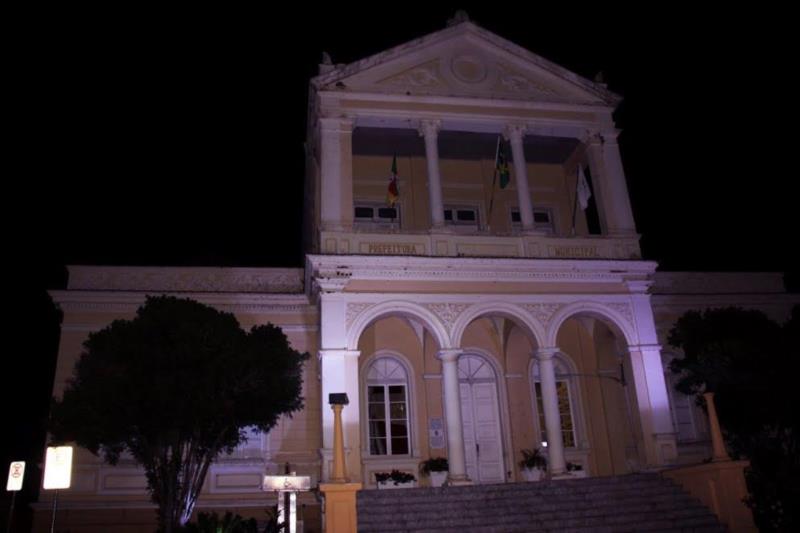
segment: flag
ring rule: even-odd
[[[508,184],[510,180],[510,173],[508,163],[508,159],[505,150],[504,143],[498,140],[498,146],[496,158],[495,174],[495,178],[499,177],[500,189],[504,189]]]
[[[396,155],[394,155],[391,168],[391,175],[388,187],[387,196],[387,203],[390,207],[394,207],[399,198],[399,191],[397,181],[397,166]]]
[[[584,174],[582,165],[578,165],[577,173],[578,172],[577,188],[576,195],[577,193],[577,198],[582,210],[586,210],[588,206],[588,202],[592,195],[591,190]]]

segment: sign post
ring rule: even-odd
[[[71,446],[63,446],[59,447],[47,447],[43,485],[44,490],[55,490],[53,504],[50,532],[53,533],[55,524],[57,508],[58,493],[58,489],[65,489],[70,487],[71,481],[71,472],[73,449]]]
[[[6,532],[10,533],[12,524],[15,502],[16,493],[22,489],[24,477],[25,465],[25,461],[16,461],[11,463],[10,464],[9,473],[6,490],[12,492],[8,519]]]
[[[268,475],[264,476],[263,491],[278,492],[278,512],[279,520],[288,525],[287,533],[297,533],[297,515],[296,511],[297,497],[297,492],[310,490],[310,476],[298,476],[293,474],[291,475]],[[284,499],[283,497],[287,492],[289,496],[289,508],[285,509]]]

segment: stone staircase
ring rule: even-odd
[[[442,488],[424,488],[393,490],[364,490],[358,493],[358,532],[503,532],[576,531],[587,532],[673,531],[721,532],[725,530],[710,511],[673,482],[655,473],[609,477]]]

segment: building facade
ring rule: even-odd
[[[331,393],[347,393],[350,402],[343,412],[347,468],[352,479],[374,488],[375,473],[397,469],[418,475],[420,461],[433,457],[448,457],[451,484],[519,482],[521,449],[544,448],[552,476],[621,474],[700,460],[709,455],[708,430],[693,401],[674,391],[665,364],[678,355],[664,346],[669,328],[684,310],[733,305],[759,308],[781,320],[794,300],[784,292],[779,274],[656,273],[656,263],[642,260],[612,115],[621,98],[606,89],[517,46],[461,17],[440,31],[348,65],[322,64],[309,89],[304,269],[240,268],[71,267],[68,288],[52,294],[64,314],[54,395],[61,393],[87,335],[118,318],[131,318],[148,293],[187,296],[235,314],[244,328],[267,322],[281,326],[296,349],[317,355],[306,363],[304,385],[305,409],[264,435],[256,433],[232,455],[220,458],[210,471],[199,507],[233,509],[248,515],[265,506],[260,477],[287,464],[316,482],[329,479],[333,444],[333,413],[326,401]],[[73,487],[60,497],[74,530],[147,530],[153,519],[142,472],[130,461],[111,468],[87,452],[78,451]],[[584,207],[578,196],[581,172],[591,180],[592,196]],[[309,523],[320,513],[316,498],[305,496]],[[507,158],[511,180],[504,186],[496,162]],[[49,518],[46,493],[37,513],[39,527]],[[386,202],[393,174],[396,188]]]

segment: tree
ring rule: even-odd
[[[682,316],[671,331],[668,340],[670,344],[683,350],[684,357],[672,361],[671,370],[681,376],[676,386],[679,391],[691,395],[706,391],[714,392],[719,417],[729,449],[735,457],[747,457],[752,465],[746,474],[751,497],[749,501],[757,525],[763,530],[798,530],[797,504],[800,500],[800,424],[797,407],[797,378],[800,367],[800,306],[795,306],[789,321],[781,326],[759,311],[734,308],[708,310],[702,313],[691,310]]]
[[[54,400],[50,429],[55,441],[73,441],[115,465],[125,450],[144,468],[151,497],[158,507],[159,528],[167,533],[189,521],[210,464],[223,452],[230,453],[246,439],[245,429],[253,426],[265,432],[273,428],[279,417],[302,409],[302,365],[309,355],[292,349],[281,329],[270,324],[255,326],[246,333],[234,316],[192,300],[164,296],[148,298],[132,320],[116,320],[103,330],[90,334],[61,400]]]

